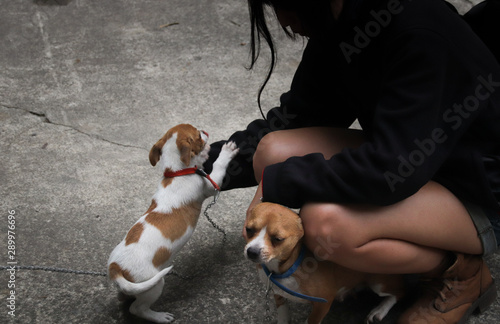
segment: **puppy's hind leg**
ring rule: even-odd
[[[394,305],[404,296],[405,290],[404,276],[394,276],[376,275],[370,280],[373,281],[367,285],[379,296],[384,298],[383,299],[378,306],[373,309],[366,318],[366,323],[373,323],[376,321],[381,321],[389,312]]]
[[[392,295],[386,295],[382,302],[370,312],[366,319],[366,323],[368,324],[373,323],[376,321],[382,321],[382,320],[388,313],[393,306],[397,303],[397,299],[396,296]]]
[[[164,284],[164,279],[162,278],[156,286],[147,291],[137,295],[135,300],[130,307],[130,313],[142,318],[146,319],[155,323],[171,323],[174,319],[173,315],[169,313],[165,312],[156,312],[150,309],[151,305],[159,298],[162,292]]]

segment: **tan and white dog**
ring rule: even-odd
[[[271,281],[278,314],[278,324],[290,323],[290,318],[286,299],[301,302],[312,302],[312,310],[307,320],[307,324],[316,324],[321,322],[328,312],[335,298],[342,301],[349,291],[363,285],[370,287],[375,293],[384,298],[380,304],[370,312],[366,319],[366,323],[371,323],[375,320],[382,320],[393,306],[404,294],[404,284],[403,277],[398,275],[377,275],[357,272],[328,261],[318,261],[313,254],[305,249],[302,243],[304,232],[300,217],[293,211],[281,205],[269,203],[259,203],[252,211],[247,221],[246,228],[247,243],[244,250],[245,257],[258,264],[259,274],[262,280],[267,284]]]
[[[216,193],[215,187],[222,183],[228,164],[238,152],[235,144],[231,142],[224,145],[218,158],[213,165],[213,172],[204,178],[196,167],[201,167],[208,158],[210,147],[207,143],[208,134],[188,124],[181,124],[170,129],[152,148],[149,155],[150,162],[154,166],[159,162],[164,175],[147,211],[130,229],[123,240],[112,252],[108,261],[108,274],[110,279],[116,283],[121,293],[137,298],[130,306],[130,312],[139,317],[158,323],[171,323],[174,319],[173,314],[152,311],[150,307],[161,295],[164,283],[163,277],[172,269],[171,262],[174,256],[190,238],[197,223],[203,201]],[[196,170],[195,174],[189,171],[186,175],[185,170]]]

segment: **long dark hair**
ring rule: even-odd
[[[248,0],[249,11],[251,24],[251,46],[250,48],[251,62],[249,70],[253,68],[260,55],[261,39],[263,38],[269,47],[271,54],[271,60],[268,72],[266,77],[258,92],[257,103],[264,120],[265,118],[261,105],[261,95],[273,72],[277,61],[277,54],[272,35],[267,25],[266,14],[266,8],[279,9],[296,12],[302,23],[305,26],[316,35],[323,35],[329,31],[334,23],[333,15],[331,11],[331,0]],[[292,39],[296,39],[295,35],[286,28],[282,29],[288,37]]]

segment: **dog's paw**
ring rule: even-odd
[[[365,321],[366,324],[372,324],[380,322],[380,321],[379,317],[375,314],[370,313],[367,317]]]
[[[385,298],[385,299],[376,307],[371,311],[366,319],[366,323],[368,324],[375,323],[382,321],[383,319],[388,313],[395,304],[396,304],[397,300],[395,296],[391,295],[386,297]]]
[[[230,142],[225,143],[222,147],[221,151],[220,156],[227,156],[228,159],[231,160],[237,155],[239,150],[237,146],[234,142],[230,141]]]
[[[389,310],[384,309],[376,308],[372,310],[367,317],[365,323],[368,324],[378,323],[382,321],[385,316],[387,315],[388,311]]]
[[[152,321],[156,323],[165,324],[172,323],[174,320],[175,319],[173,315],[169,313],[165,312],[155,312],[154,317],[150,319]]]
[[[167,312],[157,312],[150,309],[146,309],[134,307],[134,304],[132,304],[130,310],[131,313],[136,316],[147,320],[151,322],[157,323],[164,324],[172,323],[175,319],[173,315]],[[144,305],[139,305],[142,306]]]

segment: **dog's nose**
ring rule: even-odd
[[[257,261],[259,258],[261,249],[259,248],[253,247],[249,247],[247,250],[247,257],[252,261]]]

